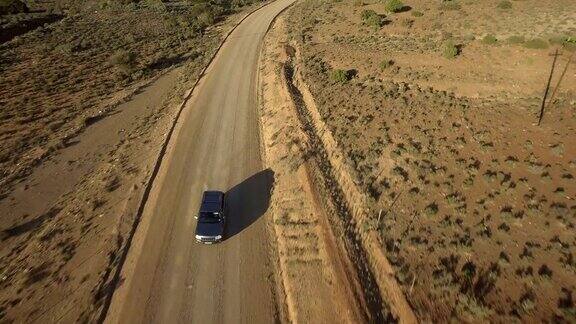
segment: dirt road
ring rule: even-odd
[[[274,176],[271,170],[262,170],[259,150],[258,123],[256,99],[256,74],[259,49],[266,30],[274,17],[295,0],[279,0],[250,15],[228,38],[189,101],[179,121],[134,238],[106,319],[108,323],[156,322],[171,323],[175,322],[198,323],[223,322],[272,322],[276,314],[271,268],[268,253],[269,243],[264,216],[268,207]],[[219,245],[205,246],[194,243],[195,215],[204,189],[214,189],[228,192],[228,232],[226,241]]]

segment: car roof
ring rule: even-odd
[[[220,212],[222,208],[224,196],[224,193],[219,191],[205,191],[203,195],[202,202],[200,208],[200,212],[203,213],[203,212],[208,213]]]
[[[203,201],[218,201],[223,199],[224,193],[220,191],[205,191],[203,195]]]

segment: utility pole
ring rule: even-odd
[[[541,106],[539,119],[537,124],[539,127],[541,123],[543,118],[545,107],[546,101],[548,94],[553,75],[557,59],[559,55],[558,50],[559,49],[556,49],[554,55],[553,53],[554,58],[553,61],[552,66],[548,80],[543,98]]]

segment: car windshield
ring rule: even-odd
[[[201,213],[199,217],[199,222],[204,223],[216,223],[220,222],[220,217],[219,213]]]

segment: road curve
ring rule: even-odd
[[[276,303],[273,296],[272,267],[268,252],[270,244],[264,218],[269,202],[274,175],[271,170],[264,170],[260,159],[256,83],[258,57],[262,40],[274,17],[296,0],[277,0],[247,17],[230,35],[196,87],[181,116],[146,205],[121,273],[121,279],[112,299],[105,323],[267,323],[275,321]],[[228,218],[227,239],[221,244],[209,246],[195,243],[193,234],[196,224],[194,217],[199,205],[201,194],[206,188],[227,191]]]

